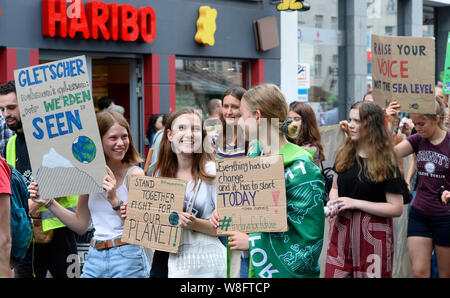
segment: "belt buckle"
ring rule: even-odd
[[[99,250],[100,251],[108,248],[107,245],[107,241],[104,241],[92,240],[92,244],[91,246],[97,250]]]

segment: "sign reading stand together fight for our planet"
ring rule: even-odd
[[[371,45],[372,53],[372,80],[374,101],[384,109],[393,101],[397,101],[401,106],[400,111],[410,113],[435,114],[435,96],[434,92],[435,76],[435,39],[427,37],[426,38],[412,37],[396,37],[372,35],[372,41]]]
[[[129,183],[129,195],[127,205],[127,218],[125,219],[122,237],[122,241],[150,248],[177,254],[180,242],[181,230],[178,225],[179,219],[179,213],[183,211],[183,206],[185,198],[186,182],[182,180],[170,178],[161,178],[142,176],[131,176]]]
[[[220,226],[217,230],[218,234],[222,234],[227,231],[239,231],[248,233],[257,232],[283,232],[288,230],[287,223],[286,196],[283,160],[283,155],[271,155],[269,156],[242,158],[235,158],[220,160],[216,160],[217,204],[218,213],[220,217]]]
[[[85,55],[15,70],[14,72],[18,103],[34,179],[37,181],[41,198],[53,198],[74,195],[103,192],[102,185],[103,179],[106,175],[105,159],[95,113]]]

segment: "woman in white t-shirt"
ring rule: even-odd
[[[184,209],[179,215],[179,226],[183,229],[179,253],[173,254],[155,250],[150,277],[226,277],[226,250],[217,237],[216,231],[208,221],[216,207],[217,201],[215,174],[216,176],[215,164],[212,160],[212,156],[203,150],[202,145],[207,133],[202,129],[202,118],[201,111],[191,107],[184,107],[171,114],[165,126],[157,161],[153,174],[159,177],[175,178],[187,181]],[[122,208],[123,217],[126,218],[126,203]],[[187,245],[188,241],[193,245]]]
[[[88,229],[91,219],[95,230],[86,262],[83,267],[83,273],[81,277],[87,278],[91,277],[104,278],[116,277],[121,278],[128,277],[145,278],[149,276],[150,268],[146,254],[141,246],[125,243],[121,241],[123,226],[123,221],[120,216],[120,207],[128,200],[128,175],[144,175],[144,170],[132,164],[143,162],[133,144],[129,124],[123,116],[116,112],[107,110],[97,113],[97,117],[103,150],[105,155],[107,176],[103,179],[103,186],[104,192],[85,195],[80,195],[76,212],[69,211],[53,200],[39,199],[37,182],[32,182],[29,187],[30,197],[33,201],[45,206],[69,228],[82,236]]]

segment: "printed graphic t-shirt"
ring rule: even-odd
[[[439,188],[444,185],[446,190],[450,190],[450,168],[449,164],[450,160],[450,132],[447,132],[446,136],[440,144],[436,145],[431,144],[428,139],[424,139],[418,134],[414,134],[407,138],[417,156],[417,169],[419,181],[415,198],[413,202],[413,207],[428,216],[446,216],[450,215],[450,206],[445,206],[441,205],[439,195]]]

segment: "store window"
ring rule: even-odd
[[[338,0],[316,0],[308,12],[298,12],[298,45],[299,55],[298,59],[299,63],[298,86],[298,94],[297,101],[301,101],[309,103],[316,113],[319,125],[330,125],[338,123],[338,62],[338,54],[339,46],[342,46],[343,31],[338,30]]]
[[[230,88],[235,87],[241,87],[248,88],[248,62],[237,60],[222,60],[191,58],[177,58],[175,63],[176,69],[176,109],[185,106],[197,106],[201,108],[207,118],[207,105],[210,100],[216,98],[222,99],[225,91]]]
[[[367,0],[367,48],[367,91],[371,90],[372,86],[372,74],[371,45],[371,35],[398,36],[398,22],[397,18],[398,0]]]

